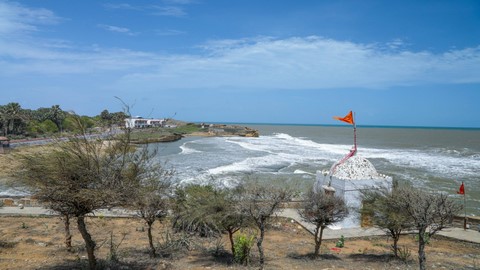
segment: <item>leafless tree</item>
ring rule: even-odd
[[[333,194],[326,194],[322,191],[316,192],[312,190],[304,195],[303,206],[297,211],[304,221],[311,223],[315,225],[314,237],[315,241],[315,250],[314,255],[318,257],[322,241],[323,231],[327,226],[342,220],[347,216],[349,212],[344,199]]]
[[[399,202],[402,198],[400,198],[401,194],[396,192],[397,188],[395,184],[394,187],[391,191],[386,188],[378,189],[370,189],[362,191],[362,197],[363,205],[361,212],[371,217],[374,225],[379,228],[385,230],[388,236],[392,237],[393,241],[392,248],[395,257],[398,257],[398,242],[403,231],[414,228],[411,218],[406,213]]]
[[[137,173],[140,179],[136,188],[132,192],[132,206],[139,216],[144,220],[147,225],[147,233],[149,241],[150,253],[150,257],[156,257],[156,249],[153,243],[152,228],[153,223],[157,220],[162,221],[164,217],[166,217],[168,213],[172,184],[171,179],[174,173],[174,169],[168,169],[158,163],[153,163],[148,166],[144,166],[138,169]],[[156,150],[151,152],[147,150],[142,151],[142,155],[138,157],[144,159],[148,162],[151,162],[156,153]]]
[[[402,209],[408,218],[412,220],[414,228],[418,231],[418,250],[419,266],[421,270],[426,269],[426,263],[425,246],[427,239],[450,224],[451,224],[453,217],[462,209],[461,205],[457,204],[449,198],[447,194],[441,193],[430,193],[422,190],[406,186],[408,187],[400,187],[396,189],[396,209]]]
[[[281,204],[290,200],[294,194],[294,191],[284,183],[270,182],[262,182],[258,179],[255,181],[251,180],[247,180],[239,194],[239,201],[240,213],[244,214],[259,230],[260,235],[257,238],[257,245],[259,253],[259,257],[261,268],[263,269],[265,261],[264,251],[262,246],[267,228],[267,224],[273,215],[280,211]]]

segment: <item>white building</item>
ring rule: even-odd
[[[333,225],[333,227],[340,228],[352,228],[361,227],[361,219],[359,211],[362,206],[361,195],[361,190],[366,189],[373,189],[383,187],[391,190],[392,186],[392,178],[378,173],[370,161],[360,156],[353,156],[338,166],[332,176],[330,178],[328,171],[317,171],[317,180],[315,188],[317,192],[329,191],[334,191],[335,195],[344,198],[345,201],[350,209],[349,215],[343,221]]]
[[[125,127],[128,128],[140,128],[157,127],[163,127],[166,121],[165,119],[145,119],[141,117],[136,117],[134,118],[129,118],[125,119]]]

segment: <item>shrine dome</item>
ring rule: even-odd
[[[379,174],[371,162],[365,158],[356,155],[350,158],[343,163],[338,166],[333,174],[333,176],[339,179],[352,180],[378,179],[387,178],[385,175]]]

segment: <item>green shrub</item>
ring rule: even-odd
[[[424,233],[424,238],[425,244],[429,244],[430,242],[430,237],[429,233],[425,232],[427,233]],[[419,240],[419,235],[417,235],[419,234],[415,235],[415,239],[417,243]]]
[[[411,255],[411,251],[408,247],[404,247],[399,249],[398,250],[398,256],[400,260],[406,263],[410,260]]]
[[[345,247],[344,246],[345,239],[343,235],[341,235],[340,239],[337,241],[336,246],[336,247],[341,248]]]
[[[247,265],[249,264],[250,252],[252,247],[254,243],[254,235],[239,234],[239,235],[235,237],[234,244],[234,249],[235,251],[234,258],[237,263],[239,263]]]

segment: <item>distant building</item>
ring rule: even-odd
[[[165,119],[147,119],[140,117],[136,117],[134,118],[129,118],[125,119],[125,127],[128,128],[141,128],[158,127],[162,127],[165,125],[166,121]]]

